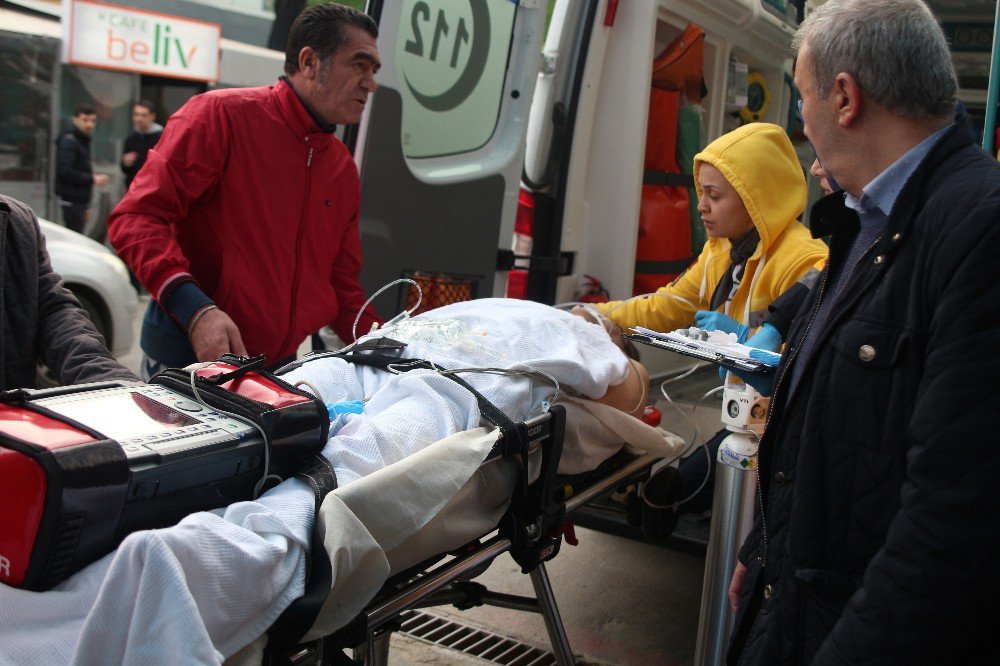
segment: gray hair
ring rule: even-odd
[[[957,102],[958,83],[943,30],[923,0],[830,0],[809,14],[791,41],[796,55],[804,43],[808,42],[811,64],[810,72],[817,87],[816,94],[825,98],[831,91],[837,74],[845,72],[854,76],[862,90],[881,106],[903,117],[915,119],[938,118],[954,113]]]

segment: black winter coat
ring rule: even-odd
[[[817,202],[811,215],[814,236],[832,233],[830,262],[790,331],[791,350],[780,368],[769,420],[761,445],[759,479],[761,514],[739,557],[748,567],[728,661],[741,664],[996,664],[993,631],[1000,621],[1000,390],[1000,171],[997,162],[972,143],[964,118],[941,139],[902,190],[880,240],[863,256],[840,296],[793,396],[787,395],[796,350],[810,324],[830,266],[843,263],[859,227],[857,216],[835,195]]]
[[[0,390],[35,386],[37,360],[42,360],[62,383],[69,384],[116,379],[138,381],[137,377],[116,362],[106,347],[104,341],[73,294],[64,287],[60,276],[53,271],[37,219],[29,206],[0,194],[0,317]]]
[[[162,130],[153,132],[143,133],[133,129],[127,136],[124,142],[123,153],[136,152],[137,156],[131,167],[128,167],[120,162],[120,168],[125,175],[126,183],[126,188],[128,188],[138,172],[145,162],[148,151],[156,145],[162,134]]]
[[[89,204],[92,198],[93,186],[93,168],[90,147],[92,137],[74,129],[62,133],[57,140],[55,192],[60,199],[78,204]]]

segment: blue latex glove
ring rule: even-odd
[[[770,367],[777,367],[779,364],[781,359],[781,355],[777,353],[765,350],[758,349],[754,349],[749,352],[749,356],[753,359],[757,360]]]
[[[326,407],[331,420],[335,420],[340,414],[359,414],[363,413],[364,403],[360,400],[354,400],[335,403],[326,403]]]
[[[739,323],[734,319],[722,313],[713,311],[700,310],[695,313],[695,325],[699,328],[707,331],[718,330],[727,333],[735,333],[741,343],[745,341],[749,333],[749,328]]]
[[[764,396],[770,396],[773,391],[773,384],[777,373],[773,371],[763,372],[746,372],[736,369],[730,369],[733,375],[737,376]],[[772,368],[776,368],[780,362],[781,356],[776,353],[765,350],[754,349],[748,354],[752,358],[757,360]],[[720,375],[725,381],[726,368],[720,366]]]
[[[780,333],[774,326],[768,323],[764,323],[752,337],[744,343],[748,346],[771,352],[776,352],[781,348],[782,340]]]
[[[765,322],[757,332],[744,344],[755,348],[749,352],[750,357],[772,367],[776,367],[780,362],[781,356],[776,351],[782,344],[781,335],[775,327]],[[732,369],[731,372],[765,396],[770,396],[773,391],[773,384],[776,372],[758,373],[750,373]],[[720,366],[720,377],[725,380],[727,369]]]

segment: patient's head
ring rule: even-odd
[[[595,308],[584,305],[576,305],[570,310],[571,314],[578,316],[591,323],[603,326],[609,336],[616,346],[620,349],[631,359],[638,360],[638,352],[632,343],[628,340],[621,337],[622,332],[619,326],[602,314],[598,312]]]
[[[591,323],[603,326],[614,343],[630,360],[630,368],[629,373],[622,382],[609,388],[605,396],[596,401],[626,412],[637,418],[641,418],[645,408],[648,394],[649,380],[648,372],[639,360],[638,350],[631,341],[622,337],[622,332],[619,326],[592,308],[578,305],[572,308],[571,313],[582,318]]]

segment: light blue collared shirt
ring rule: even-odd
[[[948,130],[952,128],[952,123],[934,133],[908,151],[863,188],[862,196],[858,198],[845,192],[845,205],[857,211],[863,228],[882,224],[891,214],[900,193],[906,183],[933,148]]]

